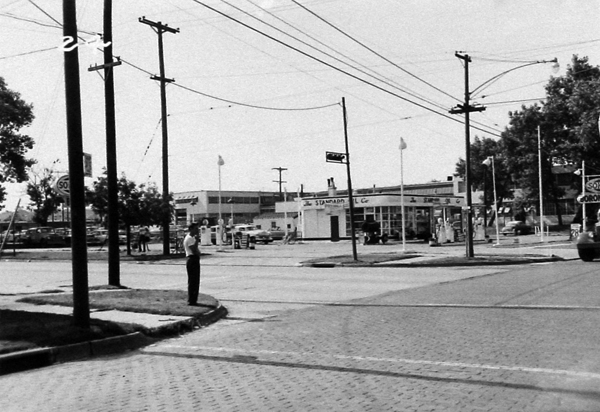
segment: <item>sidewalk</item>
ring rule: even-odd
[[[428,243],[412,241],[407,243],[404,251],[401,242],[391,242],[385,245],[357,245],[359,262],[348,262],[348,256],[352,257],[351,241],[332,242],[322,241],[305,242],[294,245],[273,244],[269,245],[258,245],[255,250],[232,250],[218,251],[213,247],[202,248],[204,265],[225,265],[240,266],[253,265],[298,266],[303,262],[308,266],[325,266],[348,265],[366,267],[383,267],[491,265],[556,261],[578,259],[576,248],[566,235],[549,235],[543,243],[538,236],[509,237],[501,238],[501,244],[474,242],[475,259],[465,259],[465,243],[450,243],[432,247]],[[215,322],[227,315],[227,310],[213,296],[203,295],[200,302],[207,307],[198,307],[197,313],[192,317],[159,315],[119,311],[91,311],[90,318],[121,323],[142,325],[149,333],[143,334],[138,332],[123,336],[57,348],[46,348],[0,355],[0,375],[6,373],[49,365],[53,363],[117,353],[138,348],[152,342],[152,336],[173,335]],[[0,309],[18,311],[41,312],[72,315],[72,307],[45,305],[34,305],[16,301],[23,296],[0,296]],[[39,259],[44,260],[58,259],[69,260],[69,250],[45,251],[26,249],[19,250],[15,260]],[[165,260],[156,246],[153,251],[145,255],[136,254],[123,260],[157,261]],[[90,260],[103,259],[106,252],[89,248]],[[1,259],[12,259],[4,252]],[[184,264],[181,258],[181,262],[174,260],[172,264]],[[177,259],[177,255],[165,259]]]

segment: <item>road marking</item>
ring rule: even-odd
[[[383,358],[364,356],[355,356],[311,353],[303,352],[274,351],[268,350],[253,350],[219,347],[191,346],[180,345],[160,345],[152,349],[148,348],[145,350],[150,353],[155,349],[158,351],[165,348],[172,349],[181,349],[201,351],[208,351],[230,353],[234,353],[237,357],[242,356],[244,357],[262,355],[275,355],[299,357],[303,359],[307,359],[313,357],[326,357],[338,360],[347,360],[377,362],[400,363],[422,365],[479,369],[520,372],[567,376],[579,378],[594,379],[600,379],[600,373],[572,371],[568,370],[530,367],[497,365],[477,364],[454,362],[421,360],[398,358]]]

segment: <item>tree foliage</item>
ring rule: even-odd
[[[45,168],[39,173],[31,172],[31,176],[27,184],[27,193],[30,199],[30,204],[34,210],[33,220],[44,227],[47,223],[49,217],[53,214],[57,207],[63,200],[53,187],[55,181],[54,172],[51,168]]]
[[[555,203],[558,212],[559,224],[563,221],[558,200],[566,194],[552,174],[552,167],[558,165],[569,165],[580,166],[582,161],[586,161],[586,166],[600,171],[600,161],[597,154],[600,153],[600,138],[598,128],[598,117],[600,109],[600,69],[589,64],[588,59],[575,55],[564,76],[551,78],[546,87],[546,101],[540,105],[523,106],[521,111],[510,113],[510,125],[502,135],[510,161],[509,170],[514,176],[516,185],[522,188],[525,200],[532,202],[539,201],[539,175],[537,142],[538,138],[538,125],[541,144],[542,182],[543,199]],[[572,183],[580,190],[579,180],[574,178]]]
[[[502,142],[494,140],[490,138],[483,138],[475,137],[474,141],[471,145],[471,184],[473,189],[484,191],[484,199],[486,205],[493,205],[494,197],[493,189],[494,185],[494,170],[495,172],[495,180],[498,203],[501,204],[503,199],[508,198],[512,198],[511,182],[506,171],[506,162],[502,146]],[[464,177],[465,173],[465,160],[461,158],[456,165],[456,175]],[[487,166],[483,163],[488,157],[494,157],[494,161],[493,165]]]
[[[33,165],[35,161],[26,157],[26,152],[33,147],[34,142],[32,138],[18,132],[24,127],[30,125],[34,118],[32,105],[28,104],[20,98],[20,94],[9,89],[4,79],[0,76],[0,209],[3,208],[2,204],[7,196],[2,183],[19,183],[28,180],[27,169]]]
[[[135,182],[128,180],[123,173],[117,183],[118,191],[119,215],[121,223],[128,227],[140,225],[148,226],[161,224],[165,215],[171,216],[172,212],[171,197],[169,200],[169,206],[165,206],[162,196],[155,184],[146,185],[142,184],[138,185]],[[104,220],[108,213],[108,182],[105,170],[103,176],[93,183],[93,189],[87,190],[86,197],[93,210]]]
[[[514,203],[525,208],[539,203],[539,160],[541,156],[542,178],[542,193],[545,202],[552,202],[557,206],[559,223],[563,224],[558,200],[565,195],[564,191],[558,184],[552,172],[553,166],[566,165],[580,166],[582,161],[586,161],[586,167],[600,173],[600,138],[598,126],[600,107],[600,68],[590,65],[587,58],[574,55],[565,75],[558,77],[551,77],[545,88],[546,92],[546,101],[528,106],[523,105],[520,110],[509,112],[509,124],[495,145],[477,137],[471,147],[473,188],[481,188],[482,175],[479,165],[484,156],[492,155],[496,156],[496,175],[499,191],[498,195],[507,198],[514,198],[511,188],[521,188]],[[456,169],[458,176],[464,176],[464,160],[460,159]],[[573,184],[580,190],[580,180],[573,178]],[[538,126],[541,147],[538,151]]]

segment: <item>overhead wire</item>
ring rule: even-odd
[[[48,51],[52,50],[56,50],[56,47],[51,47],[49,48],[42,49],[26,52],[25,52],[13,55],[0,57],[0,60],[4,60],[6,59],[24,56],[39,53]]]
[[[353,41],[371,52],[385,61],[391,64],[395,67],[419,81],[431,87],[437,91],[457,101],[461,100],[453,96],[423,79],[415,75],[379,53],[370,47],[365,44],[334,25],[330,22],[306,7],[295,0],[290,0],[294,3],[312,15],[337,31]]]
[[[225,0],[220,0],[224,3],[247,15],[252,18],[297,41],[321,53],[366,75],[374,78],[383,83],[384,83],[418,99],[444,110],[446,108],[425,97],[407,89],[400,87],[397,82],[383,75],[359,62],[351,57],[344,54],[295,26],[266,9],[257,4],[251,0],[245,0],[271,16],[286,25],[301,33],[321,45],[360,66],[375,74],[370,74],[330,54],[323,51],[272,25],[229,3]]]
[[[340,104],[339,102],[318,106],[294,108],[287,108],[263,106],[250,104],[223,98],[208,94],[176,83],[171,83],[175,86],[194,93],[217,100],[240,106],[248,107],[258,109],[280,111],[299,111],[316,110],[335,106]],[[31,0],[27,0],[49,18],[59,26],[48,26],[55,28],[62,28],[62,23],[55,18]],[[149,75],[153,76],[153,73],[138,66],[125,59],[121,58],[120,59],[123,63]],[[55,47],[52,48],[30,52],[31,53],[55,49]],[[80,30],[77,30],[84,33],[91,34],[96,34]],[[10,57],[18,57],[16,56],[7,56]],[[77,36],[81,39],[83,37]]]
[[[245,23],[198,0],[191,0],[194,2],[245,27],[272,40],[305,56],[329,67],[337,71],[386,93],[405,101],[458,123],[462,123],[460,120],[441,112],[435,110],[420,103],[411,100],[407,98],[368,81],[335,66],[327,62],[282,41]],[[473,128],[495,136],[500,137],[499,131],[495,132],[488,131],[474,125]]]

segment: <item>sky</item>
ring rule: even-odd
[[[405,184],[441,181],[454,174],[456,162],[465,157],[464,118],[448,111],[464,100],[465,74],[463,63],[454,53],[469,54],[469,89],[474,103],[485,105],[487,110],[471,114],[473,136],[497,139],[508,124],[508,113],[544,99],[544,86],[551,76],[563,76],[573,55],[587,56],[594,65],[600,64],[600,0],[130,0],[113,2],[113,53],[125,63],[115,68],[117,151],[117,171],[139,184],[154,183],[162,189],[162,150],[160,84],[149,77],[159,74],[157,34],[148,25],[138,22],[140,17],[179,29],[178,33],[163,33],[166,77],[176,80],[167,86],[169,169],[169,187],[172,192],[219,189],[227,190],[278,191],[279,172],[274,168],[286,168],[282,173],[283,188],[294,193],[303,185],[305,192],[324,191],[331,176],[339,189],[347,188],[346,166],[325,162],[325,151],[345,152],[342,97],[346,103],[352,182],[354,189],[400,185],[400,137],[406,142],[402,170]],[[33,173],[52,167],[57,176],[67,173],[68,159],[65,108],[62,18],[61,0],[0,0],[0,76],[27,102],[33,104],[35,119],[30,127],[20,130],[34,138],[35,146],[27,155],[37,160]],[[106,157],[103,79],[98,72],[90,72],[87,67],[103,64],[102,52],[84,43],[79,47],[84,151],[92,155],[94,177],[85,179],[88,186],[103,173]],[[103,0],[78,0],[78,27],[82,40],[92,42],[103,28]],[[3,206],[14,209],[19,198],[26,205],[25,185],[8,185],[9,197]],[[555,58],[561,63],[556,74],[548,63],[517,68],[530,62]],[[225,161],[219,173],[218,155]]]

